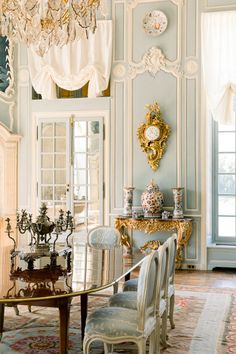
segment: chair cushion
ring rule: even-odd
[[[124,284],[123,289],[123,291],[137,291],[138,282],[138,278],[134,278],[134,279],[127,280]]]
[[[109,337],[132,336],[139,336],[143,333],[137,330],[137,311],[131,309],[116,307],[107,307],[105,308],[101,308],[96,310],[87,317],[85,331],[86,335],[104,335]]]
[[[122,307],[136,310],[137,308],[137,292],[133,291],[127,291],[125,292],[121,292],[114,295],[109,298],[109,306],[114,307]]]

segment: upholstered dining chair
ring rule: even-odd
[[[169,278],[168,287],[168,316],[170,321],[171,329],[175,328],[174,320],[173,316],[174,316],[175,291],[174,283],[175,281],[175,263],[177,248],[177,234],[175,233],[170,237],[168,238],[166,242],[168,243],[169,251],[168,280]],[[123,290],[124,292],[137,291],[138,278],[134,278],[129,280],[124,283]]]
[[[83,344],[84,353],[88,354],[93,341],[102,341],[104,344],[105,353],[112,352],[114,344],[128,342],[132,342],[136,344],[138,348],[138,354],[142,354],[146,353],[146,341],[150,337],[149,348],[149,354],[160,353],[159,343],[157,339],[160,332],[160,320],[156,315],[156,309],[160,302],[161,292],[161,282],[164,275],[163,262],[163,258],[166,254],[166,246],[161,246],[158,251],[154,251],[149,255],[145,257],[140,270],[137,292],[137,309],[113,307],[107,307],[98,309],[89,315],[86,322],[85,333]]]
[[[107,226],[97,226],[89,231],[88,236],[88,243],[91,247],[101,249],[111,249],[120,245],[120,234],[118,230],[113,227]]]
[[[168,297],[168,277],[169,271],[168,273],[169,259],[169,243],[165,242],[163,246],[165,250],[164,255],[162,261],[162,275],[160,285],[157,284],[156,286],[160,286],[160,294],[161,294],[159,302],[157,305],[157,317],[161,319],[162,323],[161,340],[163,346],[167,348],[167,341],[166,343],[167,333],[167,325],[168,303],[167,301]],[[128,308],[133,309],[137,309],[137,291],[124,291],[126,292],[121,292],[114,295],[109,298],[109,306],[114,307]],[[139,277],[138,282],[139,284]]]
[[[106,226],[102,225],[104,226],[98,226],[90,230],[87,237],[87,242],[90,247],[98,249],[107,250],[111,250],[115,248],[120,246],[121,240],[120,232],[116,229],[114,227]],[[111,295],[110,294],[103,294],[99,292],[96,292],[89,295],[94,296],[104,296],[106,297]],[[113,293],[117,293],[118,289],[118,283],[113,284]]]

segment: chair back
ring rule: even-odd
[[[175,270],[175,262],[177,249],[177,245],[178,241],[177,240],[177,234],[173,234],[172,236],[168,238],[167,242],[169,246],[169,257],[168,276],[169,282],[170,284],[174,284]]]
[[[101,249],[111,249],[120,245],[120,234],[118,230],[112,227],[106,226],[100,226],[93,228],[88,234],[88,242],[89,246],[94,248]]]
[[[166,261],[168,257],[168,245],[163,245],[157,250],[153,251],[148,255],[145,258],[141,266],[138,280],[137,297],[138,323],[138,330],[144,331],[146,325],[150,324],[150,321],[156,321],[156,315],[157,301],[160,301],[161,286],[166,278],[165,274],[167,266],[166,265]]]

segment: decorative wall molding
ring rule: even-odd
[[[196,77],[196,76],[198,73],[198,63],[197,58],[191,57],[190,57],[185,60],[184,71],[184,76],[187,78],[191,78]]]
[[[119,80],[125,77],[126,73],[126,66],[122,64],[119,63],[117,64],[113,67],[112,72],[114,76],[114,78],[115,80]]]
[[[128,7],[132,9],[134,9],[139,3],[143,3],[163,1],[164,0],[128,0]],[[174,4],[178,6],[183,6],[184,2],[184,0],[168,0],[170,1]]]
[[[129,64],[129,78],[133,79],[138,75],[142,74],[147,71],[154,76],[161,70],[171,74],[176,77],[180,77],[184,74],[180,71],[180,63],[175,61],[173,62],[168,60],[165,56],[160,48],[156,47],[151,47],[144,55],[141,61],[142,62]]]

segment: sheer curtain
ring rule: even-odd
[[[89,33],[89,38],[83,38],[68,44],[61,47],[57,46],[50,48],[43,58],[37,55],[32,46],[28,50],[28,61],[30,74],[33,87],[38,94],[41,94],[43,99],[49,99],[56,98],[56,84],[60,87],[67,90],[75,90],[82,87],[89,81],[88,92],[88,97],[95,97],[100,95],[102,91],[106,89],[109,82],[111,66],[112,40],[112,22],[109,20],[97,21],[97,28],[94,34]]]
[[[224,124],[229,124],[234,120],[233,105],[233,97],[236,92],[236,11],[229,11],[223,12],[206,13],[202,14],[202,62],[203,80],[207,96],[207,103],[214,119]]]

